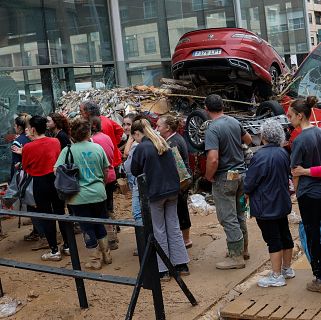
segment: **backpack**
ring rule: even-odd
[[[67,151],[64,164],[58,166],[56,170],[56,175],[54,185],[58,193],[58,197],[62,200],[67,200],[71,197],[75,195],[80,192],[79,177],[79,170],[78,166],[74,164],[74,159],[71,150],[71,146],[67,145],[68,150]],[[69,159],[70,156],[70,161]]]
[[[3,198],[6,207],[11,207],[18,199],[20,202],[20,208],[23,204],[35,207],[36,205],[33,194],[33,178],[28,173],[23,170],[21,165],[14,174],[6,192]]]

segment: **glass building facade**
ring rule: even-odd
[[[304,56],[309,50],[308,29],[305,0],[167,0],[0,0],[0,162],[0,182],[8,181],[11,158],[10,145],[14,136],[13,121],[15,115],[21,112],[27,112],[31,114],[47,114],[55,108],[55,103],[64,91],[74,90],[79,91],[92,87],[105,88],[138,84],[158,85],[161,77],[171,77],[170,70],[171,56],[178,40],[185,32],[197,29],[217,27],[243,27],[256,32],[269,42],[287,59],[292,55]]]

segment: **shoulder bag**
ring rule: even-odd
[[[180,180],[180,187],[181,191],[183,191],[189,188],[192,183],[192,179],[191,175],[187,169],[187,168],[181,156],[177,147],[176,146],[172,148],[171,148],[176,164]]]
[[[54,183],[55,187],[57,190],[58,195],[61,200],[67,200],[71,197],[75,195],[80,192],[79,177],[79,170],[78,166],[74,164],[74,159],[71,150],[71,146],[67,144],[67,151],[64,164],[58,166],[56,170],[56,177]]]

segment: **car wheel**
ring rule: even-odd
[[[197,109],[197,110],[192,111],[187,118],[186,123],[185,129],[189,143],[196,149],[200,150],[204,150],[204,135],[206,128],[205,129],[204,124],[207,120],[211,120],[210,119],[206,111],[201,109]]]
[[[275,84],[277,80],[278,76],[279,78],[279,73],[278,69],[274,66],[271,66],[269,70],[270,76],[271,74],[272,82],[271,80],[272,84]]]
[[[283,107],[276,101],[274,100],[267,100],[269,101],[265,101],[260,104],[256,111],[256,116],[261,116],[266,115],[266,117],[270,117],[280,115],[285,114]]]

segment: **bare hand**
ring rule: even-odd
[[[18,154],[22,155],[20,154],[22,154],[22,148],[23,150],[22,146],[21,148],[17,146],[12,146],[11,149],[12,152]]]
[[[291,172],[294,177],[302,176],[303,175],[308,175],[306,176],[310,175],[310,170],[308,167],[307,169],[302,167],[303,166],[298,166],[296,167],[291,169]]]

